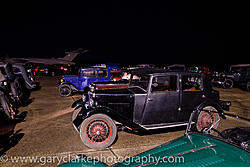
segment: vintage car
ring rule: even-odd
[[[195,114],[201,112],[198,110],[194,110],[190,117],[188,125],[185,132],[185,135],[147,151],[131,157],[120,158],[119,162],[112,165],[113,167],[118,166],[164,166],[168,167],[172,166],[183,167],[218,167],[216,166],[225,167],[231,166],[250,167],[250,127],[237,127],[228,129],[220,127],[220,131],[213,128],[217,126],[219,120],[211,124],[206,127],[200,132],[195,131],[193,127],[195,125],[194,123],[192,127],[192,122],[197,122],[193,119],[195,119]],[[60,165],[60,167],[72,167],[70,166],[79,167],[88,167],[92,166],[103,167],[109,166],[105,164],[111,161],[94,157],[88,157],[82,154],[76,156],[76,159],[71,159],[71,161],[67,163]],[[238,124],[235,120],[230,119],[226,119],[225,122],[231,122],[231,124]],[[117,162],[117,160],[112,161]],[[212,133],[210,132],[215,131]]]
[[[30,90],[26,87],[26,83],[24,78],[19,75],[16,75],[13,70],[14,69],[13,64],[9,63],[0,63],[0,67],[1,73],[5,76],[7,80],[4,82],[3,83],[7,82],[9,84],[5,84],[1,85],[2,88],[6,90],[6,92],[9,92],[9,94],[13,102],[14,104],[15,102],[15,106],[19,106],[17,107],[24,105],[29,100],[30,94]]]
[[[82,91],[87,91],[89,84],[90,84],[95,81],[108,81],[111,79],[110,70],[109,68],[85,68],[87,69],[81,68],[79,71],[79,75],[66,75],[61,79],[59,84],[58,89],[60,96],[65,97],[69,96],[73,93],[71,92]]]
[[[27,90],[28,89],[36,89],[40,87],[39,82],[36,82],[33,74],[33,70],[30,68],[26,68],[26,66],[22,64],[13,64],[12,67],[13,65],[13,70],[14,74],[23,78],[25,82]]]
[[[230,102],[222,101],[219,98],[219,92],[212,89],[209,75],[187,72],[171,72],[159,69],[152,71],[140,71],[132,75],[137,75],[136,79],[131,78],[129,88],[112,89],[94,90],[90,91],[79,100],[73,103],[72,107],[76,109],[73,112],[72,119],[74,127],[80,134],[80,136],[84,144],[91,148],[98,149],[102,149],[111,145],[115,140],[117,133],[117,129],[116,122],[130,129],[139,131],[187,125],[190,115],[195,108],[198,108],[196,127],[198,131],[200,131],[209,124],[216,122],[219,118],[219,116],[223,117],[223,110],[229,110]]]
[[[235,86],[235,85],[243,88],[249,91],[250,91],[250,64],[239,64],[237,65],[231,65],[230,68],[229,72],[215,72],[213,75],[212,83],[216,86],[221,86],[224,88],[231,88]]]
[[[27,89],[35,89],[39,87],[39,82],[36,82],[34,77],[33,72],[31,68],[28,68],[28,66],[24,64],[20,63],[15,63],[10,66],[12,66],[12,70],[14,74],[18,78],[22,78],[22,79],[25,83]],[[0,62],[0,68],[4,68],[5,64],[4,62]]]

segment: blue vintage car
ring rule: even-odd
[[[110,81],[111,79],[110,68],[85,68],[87,69],[81,68],[79,71],[79,75],[66,75],[61,79],[59,84],[58,89],[60,96],[65,97],[70,96],[73,92],[82,91],[87,91],[89,83],[90,84],[96,81]]]

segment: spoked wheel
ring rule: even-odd
[[[229,79],[226,79],[223,84],[223,86],[225,89],[229,89],[232,88],[234,83],[233,84],[233,80]]]
[[[117,129],[115,124],[113,120],[109,117],[107,115],[101,114],[96,114],[94,115],[93,115],[83,121],[80,127],[80,136],[84,144],[89,147],[95,149],[103,149],[110,146],[114,141],[116,137],[117,133]]]
[[[214,107],[210,106],[206,106],[208,107],[203,108],[201,112],[199,113],[196,124],[196,129],[200,132],[202,132],[203,129],[209,127],[214,124],[219,120],[219,115],[217,111]],[[215,129],[217,128],[218,124],[213,127]]]
[[[65,97],[70,96],[72,92],[72,91],[69,85],[60,85],[58,88],[58,89],[60,96]]]

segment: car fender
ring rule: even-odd
[[[69,82],[63,82],[59,84],[62,85],[69,85],[72,90],[77,91],[79,90],[76,88],[76,86]]]
[[[218,112],[219,115],[224,119],[226,119],[225,115],[224,117],[224,112],[219,103],[220,102],[214,101],[206,101],[202,103],[198,106],[197,107],[197,112],[198,110],[197,115],[198,116],[202,109],[203,108],[207,106],[211,106],[215,108]]]
[[[71,107],[72,108],[74,108],[83,107],[85,103],[81,100],[83,99],[79,99],[75,101],[74,101]]]
[[[108,116],[115,121],[116,121],[123,124],[123,125],[128,127],[134,129],[144,130],[141,126],[133,122],[133,120],[130,120],[118,113],[107,107],[104,107],[102,106],[90,109],[86,109],[86,108],[87,107],[83,106],[77,117],[73,122],[74,126],[78,129],[78,128],[82,122],[82,121],[91,116],[95,114],[104,114]]]

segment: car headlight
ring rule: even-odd
[[[86,95],[83,95],[82,97],[82,101],[85,102],[86,100]]]
[[[92,107],[94,107],[94,100],[93,99],[89,99],[89,105]]]
[[[89,86],[90,91],[93,92],[94,92],[95,87],[91,84]]]

